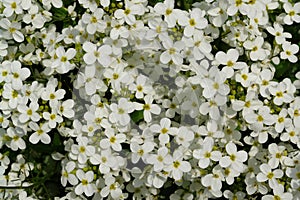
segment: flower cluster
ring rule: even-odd
[[[207,0],[195,3],[187,9],[171,0],[151,4],[146,0],[80,0],[76,1],[48,0],[3,0],[0,4],[0,166],[0,199],[42,199],[46,185],[47,178],[53,171],[43,169],[43,163],[59,169],[59,182],[64,190],[60,193],[54,192],[49,196],[58,199],[196,199],[226,198],[231,199],[300,199],[300,95],[300,71],[294,63],[298,62],[299,41],[294,34],[298,34],[300,18],[300,3],[284,0]],[[44,158],[37,157],[47,154],[52,155]],[[58,186],[48,188],[56,190]]]

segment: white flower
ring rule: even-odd
[[[161,109],[159,105],[155,104],[152,103],[154,99],[153,98],[151,95],[147,95],[144,97],[145,105],[144,103],[143,108],[144,112],[143,110],[144,120],[147,122],[151,122],[152,118],[151,113],[156,114],[154,115],[159,115],[161,111]]]
[[[185,27],[184,30],[184,34],[186,37],[190,37],[194,34],[194,30],[197,29],[203,29],[207,27],[208,23],[207,19],[205,17],[204,19],[205,13],[205,12],[198,8],[194,8],[189,12],[190,17],[184,16],[186,15],[181,15],[181,17],[179,17],[178,22],[180,25]]]
[[[229,6],[227,10],[227,14],[231,16],[235,15],[238,11],[244,15],[248,14],[247,13],[247,9],[248,10],[246,1],[238,0],[229,0]]]
[[[67,118],[71,118],[74,117],[75,113],[73,109],[75,103],[73,99],[68,99],[68,100],[61,102],[59,100],[57,107],[58,114]]]
[[[142,15],[143,13],[143,8],[142,10],[141,5],[133,3],[133,2],[126,0],[125,1],[125,10],[119,9],[114,12],[114,16],[118,19],[124,19],[127,24],[131,25],[135,24],[136,20],[135,15]]]
[[[170,165],[173,161],[172,157],[169,153],[169,152],[168,148],[164,147],[160,147],[157,151],[157,154],[150,154],[148,158],[146,159],[147,163],[151,164],[153,165],[153,169],[155,172],[159,172],[163,170],[166,166]]]
[[[284,23],[288,25],[294,24],[292,23],[294,22],[299,23],[300,21],[300,15],[299,17],[300,9],[300,3],[296,3],[293,5],[289,2],[285,2],[283,6],[284,9],[287,14],[283,19]]]
[[[165,169],[165,171],[170,172],[171,177],[174,178],[175,181],[181,180],[184,172],[185,174],[191,170],[191,165],[188,161],[184,161],[183,158],[184,155],[183,154],[180,149],[176,149],[173,154],[173,158],[172,156],[173,161],[171,165],[167,166]]]
[[[266,195],[262,197],[262,200],[275,200],[273,199],[288,200],[293,199],[293,197],[292,193],[288,192],[284,192],[284,187],[283,185],[279,185],[274,188],[273,189],[273,194],[275,195]]]
[[[225,181],[224,176],[222,172],[222,168],[218,165],[212,169],[212,173],[210,173],[201,178],[201,182],[204,187],[212,187],[210,188],[214,191],[220,191],[222,187],[222,181]]]
[[[84,73],[79,72],[78,77],[78,78],[76,81],[76,89],[81,88],[79,87],[84,87],[87,95],[91,95],[95,94],[97,90],[104,91],[108,90],[107,89],[107,87],[102,80],[96,77],[97,75],[97,71],[95,66],[93,65],[89,66],[86,66],[84,70]]]
[[[122,191],[120,187],[120,184],[117,182],[115,178],[111,176],[107,176],[105,179],[105,185],[107,185],[103,188],[102,189],[100,193],[103,198],[107,197],[110,194],[113,199],[119,199],[120,195],[121,197]]]
[[[191,130],[184,126],[183,126],[181,127],[180,127],[175,135],[175,140],[178,145],[188,148],[193,141],[194,139],[194,134]]]
[[[222,67],[222,71],[225,72],[225,76],[228,78],[231,78],[234,74],[234,69],[242,69],[247,67],[246,63],[242,62],[237,62],[238,58],[239,58],[239,54],[238,50],[234,49],[229,49],[227,53],[225,53],[221,51],[217,52],[215,58],[218,63],[224,65],[224,67]]]
[[[263,60],[265,59],[268,53],[268,51],[262,48],[264,41],[263,37],[257,37],[252,41],[248,40],[244,42],[243,46],[248,50],[250,50],[250,57],[252,61]]]
[[[4,84],[3,88],[4,88],[3,92],[2,94],[3,98],[8,100],[8,107],[12,109],[17,108],[17,107],[19,103],[23,103],[24,102],[24,98],[21,95],[17,90],[12,89],[12,85],[10,84]]]
[[[160,125],[156,124],[154,124],[150,126],[150,130],[155,133],[159,133],[159,137],[158,137],[160,145],[161,144],[165,144],[169,142],[170,138],[169,134],[170,135],[175,135],[177,129],[173,127],[171,127],[171,120],[168,118],[164,118],[160,120]]]
[[[89,141],[90,140],[86,137],[80,136],[82,137],[77,137],[78,145],[77,144],[73,144],[71,147],[71,151],[72,155],[69,155],[72,157],[77,160],[78,160],[79,163],[83,164],[87,162],[88,158],[92,156],[95,152],[95,147],[91,145],[88,145]]]
[[[150,19],[148,22],[149,30],[147,30],[146,39],[153,40],[158,36],[162,41],[164,39],[162,38],[167,38],[168,36],[167,32],[168,24],[160,18],[153,18],[155,19]]]
[[[105,132],[105,134],[107,138],[101,139],[100,143],[100,147],[104,149],[108,149],[110,146],[113,150],[117,151],[121,151],[122,149],[121,143],[125,142],[126,138],[126,135],[121,133],[117,134],[116,135],[113,129],[106,129]]]
[[[0,27],[1,27],[7,31],[5,31],[2,32],[2,37],[6,39],[13,39],[17,42],[22,42],[24,41],[24,37],[23,33],[19,31],[21,28],[21,23],[16,22],[12,22],[7,19],[8,18],[4,18],[0,20]]]
[[[59,124],[59,123],[63,122],[63,118],[59,115],[58,115],[57,111],[54,111],[54,109],[51,113],[47,112],[43,112],[43,117],[46,121],[47,119],[47,124],[48,124],[51,129],[52,127],[52,129],[56,127],[57,123]]]
[[[291,62],[293,63],[297,62],[298,58],[294,54],[298,53],[299,49],[299,46],[295,44],[291,44],[290,42],[284,42],[282,45],[283,50],[280,54],[280,58],[283,59],[287,59]],[[299,5],[300,7],[300,4]]]
[[[292,35],[288,32],[282,32],[284,31],[283,27],[279,24],[278,23],[274,23],[274,28],[270,26],[266,28],[267,31],[274,36],[275,36],[275,40],[278,44],[282,44],[286,42],[286,38],[292,38]]]
[[[31,120],[35,122],[39,121],[41,117],[40,116],[36,111],[39,109],[39,104],[35,102],[31,102],[29,106],[29,107],[23,104],[20,104],[17,108],[20,113],[21,113],[19,117],[20,122],[23,123],[28,122],[26,121]]]
[[[289,109],[288,107],[288,112],[292,119],[293,119],[293,124],[294,122],[295,127],[300,128],[300,98],[298,97],[296,97],[294,101],[291,103]]]
[[[282,170],[280,169],[271,170],[273,169],[272,167],[267,164],[264,163],[260,165],[260,170],[262,171],[258,173],[256,178],[258,182],[263,182],[268,181],[269,186],[273,189],[279,185],[278,181],[275,179],[281,178],[283,175],[284,174]]]
[[[22,150],[26,148],[26,144],[22,137],[25,134],[23,130],[19,128],[15,128],[9,127],[7,130],[7,137],[8,135],[11,139],[10,142],[6,144],[6,145],[14,151],[18,151],[16,150],[20,149]]]
[[[48,7],[50,7],[50,3],[51,4],[56,8],[60,8],[64,5],[63,4],[62,0],[42,0],[42,3]]]
[[[0,56],[4,57],[5,56],[6,56],[8,52],[7,51],[8,45],[6,41],[4,40],[0,40]],[[1,81],[1,74],[0,76],[0,83]]]
[[[50,101],[50,106],[54,106],[57,101],[63,99],[66,92],[64,89],[58,89],[56,92],[55,89],[56,85],[54,84],[49,83],[42,93],[41,92],[41,97],[43,100]]]
[[[245,120],[250,124],[250,128],[255,131],[260,131],[263,129],[264,125],[271,125],[275,123],[275,121],[274,116],[270,114],[270,108],[266,106],[264,106],[259,108],[257,113],[254,112],[254,111],[247,113],[248,114],[244,116]]]
[[[75,169],[76,165],[74,161],[69,161],[63,168],[62,170],[61,183],[64,187],[67,185],[67,181],[68,182],[73,186],[78,184],[78,180],[76,176],[77,175],[72,174],[71,172]]]
[[[184,43],[180,41],[178,41],[174,43],[173,42],[171,39],[165,39],[167,40],[163,41],[163,45],[166,50],[160,56],[160,60],[163,64],[167,64],[168,63],[172,60],[174,63],[174,64],[178,65],[182,64],[183,60],[183,57],[181,53],[180,53],[181,51],[184,47]]]
[[[85,172],[80,169],[79,168],[76,172],[76,175],[80,182],[75,188],[75,192],[77,195],[81,195],[83,193],[87,196],[92,196],[95,192],[95,186],[92,182],[94,178],[94,173],[93,171],[89,171],[85,173]]]
[[[111,84],[114,90],[116,90],[116,92],[120,92],[121,88],[121,84],[123,83],[127,83],[128,84],[133,82],[134,80],[132,76],[128,74],[129,73],[124,70],[124,66],[120,65],[118,65],[113,69],[109,68],[105,69],[104,73],[103,74],[105,78],[109,79],[109,81]]]
[[[214,140],[210,137],[206,137],[203,142],[203,144],[201,148],[199,149],[195,149],[193,152],[193,157],[199,160],[198,164],[200,168],[206,169],[210,164],[212,159],[214,161],[219,161],[222,156],[221,152],[219,151],[213,151]]]
[[[27,68],[23,68],[21,67],[21,63],[18,61],[14,61],[8,64],[10,64],[10,72],[11,76],[10,81],[11,79],[12,88],[16,90],[20,90],[21,89],[23,85],[23,81],[29,77],[30,75],[31,74],[29,69]],[[6,64],[5,61],[4,63]]]
[[[288,86],[285,82],[281,82],[276,85],[273,85],[268,88],[268,89],[273,96],[275,96],[275,99],[274,97],[273,101],[275,104],[280,106],[281,105],[284,103],[289,103],[294,99],[293,94],[287,92],[288,88]]]
[[[148,79],[147,77],[143,75],[139,75],[136,79],[136,84],[132,83],[129,87],[129,88],[131,91],[135,91],[135,97],[139,99],[143,98],[144,96],[144,94],[149,94],[151,92],[152,88],[152,87],[147,83]]]
[[[57,58],[54,61],[51,66],[53,68],[59,73],[62,74],[64,74],[71,70],[75,67],[75,64],[73,64],[69,61],[74,58],[76,54],[76,50],[72,48],[69,48],[66,52],[64,48],[64,47],[61,46],[57,48],[55,52],[56,52],[55,54]]]
[[[248,159],[248,155],[247,152],[243,151],[244,150],[238,151],[237,152],[237,148],[235,144],[231,142],[229,142],[226,146],[226,151],[228,155],[229,156],[225,156],[220,159],[219,163],[221,167],[225,168],[230,166],[231,167],[238,172],[242,173],[243,172],[245,168],[243,162],[244,162]]]
[[[212,47],[210,43],[209,37],[205,35],[203,31],[201,30],[195,30],[193,36],[189,38],[184,37],[182,40],[185,44],[186,46],[191,48],[192,54],[195,60],[200,60],[204,58],[204,56],[211,60],[212,60],[212,56],[210,53],[212,49]]]
[[[217,5],[213,7],[209,10],[207,12],[209,16],[210,14],[210,20],[214,26],[219,27],[221,27],[227,19],[228,17],[226,10],[227,10],[229,5],[228,6],[228,1],[223,0],[219,0]]]
[[[246,194],[240,191],[239,191],[235,193],[234,193],[229,190],[225,190],[224,193],[224,197],[225,197],[231,200],[241,200],[245,199]]]
[[[119,124],[123,126],[128,125],[131,119],[129,115],[130,112],[131,114],[134,110],[134,106],[133,103],[124,98],[120,98],[118,101],[118,104],[114,103],[113,102],[110,106],[110,108],[112,112],[109,116],[109,120],[113,123],[121,123]]]
[[[131,156],[132,163],[137,163],[141,157],[143,161],[146,162],[146,161],[150,155],[150,152],[154,149],[154,145],[153,142],[149,142],[151,141],[145,143],[141,145],[137,144],[139,143],[133,142],[130,145],[130,149],[132,153]]]
[[[93,154],[90,158],[90,162],[94,165],[99,165],[99,171],[104,174],[106,174],[110,172],[111,168],[114,169],[117,167],[118,167],[118,161],[115,156],[112,155],[111,149],[107,149],[105,150],[101,150],[100,153]]]
[[[98,48],[97,47],[96,45],[90,42],[86,42],[83,44],[83,48],[85,52],[86,50],[86,54],[84,54],[83,58],[86,64],[91,65],[95,63],[97,61],[102,65],[105,67],[109,66],[111,64],[112,60],[110,56],[110,55],[112,52],[112,50],[110,46],[108,45],[103,45]]]
[[[285,133],[284,131],[280,137],[280,140],[283,141],[290,141],[295,144],[299,144],[300,140],[299,137],[300,133],[300,129],[299,128],[295,128],[292,124],[287,127]]]
[[[22,14],[23,12],[23,10],[21,6],[21,0],[3,0],[3,4],[5,8],[4,7],[3,13],[6,17],[10,17],[11,16],[15,13],[16,14]]]
[[[47,123],[42,124],[38,125],[37,123],[31,122],[30,121],[29,126],[33,131],[35,131],[34,133],[30,135],[29,140],[32,144],[36,144],[40,141],[45,144],[49,144],[51,142],[51,138],[50,137],[47,133],[51,130],[47,124]]]
[[[16,162],[11,164],[11,170],[14,171],[19,172],[21,175],[21,177],[28,177],[31,171],[34,170],[34,164],[30,162],[26,161],[25,160],[24,156],[22,154],[18,154],[20,155],[17,155]]]
[[[292,160],[286,156],[285,157],[284,152],[286,148],[285,146],[278,146],[277,144],[273,143],[269,145],[268,148],[270,154],[270,158],[268,162],[268,165],[273,169],[278,167],[279,163],[281,163],[281,165],[292,165]]]
[[[288,112],[287,109],[283,108],[278,115],[277,118],[275,125],[275,129],[278,133],[282,133],[282,130],[283,132],[284,128],[286,128],[290,127],[292,125],[292,121],[291,119],[287,117]]]
[[[95,9],[92,14],[84,13],[82,17],[82,19],[83,23],[87,24],[87,26],[86,28],[88,33],[93,35],[94,34],[97,32],[95,31],[102,32],[105,30],[106,26],[106,24],[104,20],[102,19],[103,17],[104,12],[103,9],[99,8]]]
[[[168,23],[168,27],[170,28],[175,26],[178,18],[178,12],[180,12],[176,9],[174,9],[174,0],[166,0],[162,3],[157,3],[154,7],[154,11],[158,13],[159,14],[164,16],[164,20]]]
[[[29,11],[27,12],[29,13],[24,15],[23,21],[28,24],[31,23],[34,28],[42,28],[44,25],[46,21],[46,17],[41,13],[39,11],[39,7],[36,5],[31,5]]]

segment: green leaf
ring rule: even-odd
[[[142,120],[143,120],[144,116],[143,115],[143,110],[139,110],[141,111],[134,111],[134,112],[130,114],[130,116],[133,122],[134,121],[136,123],[137,123]]]
[[[64,8],[58,8],[52,7],[52,13],[54,13],[53,18],[55,20],[60,20],[60,21],[64,19],[65,19],[68,14],[68,11]]]

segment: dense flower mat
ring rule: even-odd
[[[267,200],[276,199],[295,200],[300,199],[300,135],[300,68],[298,63],[300,38],[300,4],[292,0],[217,0],[189,1],[105,0],[1,0],[0,5],[0,186],[0,199],[95,199],[173,199],[260,199]]]

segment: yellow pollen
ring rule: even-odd
[[[56,98],[55,94],[51,93],[49,97],[50,97],[51,101],[52,100]]]
[[[12,2],[14,3],[11,3],[11,7],[12,9],[16,9],[17,7],[17,6],[16,2]]]
[[[179,168],[180,164],[180,162],[178,161],[174,161],[173,164],[174,168]]]
[[[176,53],[176,52],[175,48],[170,48],[169,50],[169,54],[171,54],[171,55]]]
[[[261,122],[265,119],[260,115],[257,116],[257,121],[260,122]]]
[[[116,73],[113,74],[113,79],[116,80],[119,78],[119,75]]]
[[[44,134],[43,133],[43,130],[39,129],[38,131],[37,129],[37,134],[40,135]]]
[[[88,185],[88,181],[86,179],[82,179],[81,183],[83,183],[81,184],[85,186]]]
[[[160,154],[157,158],[158,161],[161,162],[164,160],[162,156]]]
[[[67,57],[66,56],[62,56],[61,58],[61,62],[66,62],[67,61]]]
[[[93,23],[97,23],[98,21],[96,17],[94,16],[92,16],[90,20],[92,24]]]
[[[144,150],[142,149],[140,149],[136,152],[141,156],[144,154]]]
[[[189,22],[190,26],[195,26],[196,25],[196,21],[194,19],[190,19]]]
[[[161,133],[164,134],[165,134],[169,131],[168,130],[167,128],[163,128],[162,130],[161,128]]]
[[[206,152],[204,156],[206,158],[210,158],[211,157],[211,153],[210,152]]]
[[[228,68],[229,67],[232,67],[234,65],[234,61],[233,63],[230,59],[227,63]]]
[[[144,88],[140,85],[137,86],[137,91],[141,92],[143,89]]]
[[[2,75],[3,77],[7,76],[8,72],[5,70],[6,71],[2,71]]]
[[[218,83],[214,83],[213,86],[214,89],[218,90],[219,88],[219,84]]]
[[[55,114],[51,114],[50,117],[51,120],[53,120],[57,117],[56,116]]]
[[[110,139],[111,144],[112,143],[115,143],[116,141],[116,137],[114,136],[113,135]]]
[[[281,123],[285,122],[284,121],[284,117],[280,117],[279,119],[278,117],[278,122]]]
[[[31,116],[33,112],[32,111],[30,108],[28,111],[27,109],[27,115]]]
[[[267,175],[267,176],[268,179],[272,179],[274,177],[274,173],[273,172],[269,172]]]
[[[131,9],[125,9],[124,12],[125,15],[129,15],[131,11],[129,10]]]
[[[148,104],[146,104],[143,106],[144,110],[150,110],[150,105]]]
[[[167,9],[166,11],[166,15],[170,15],[172,12],[172,10],[171,9]]]
[[[17,79],[19,78],[19,74],[17,73],[13,73],[13,77]]]
[[[242,79],[247,80],[248,78],[249,77],[245,74],[243,74],[241,75]]]
[[[15,90],[12,91],[12,96],[13,98],[17,98],[18,96],[18,92]]]
[[[294,16],[295,15],[295,11],[293,10],[288,13],[290,17],[291,16]]]
[[[231,153],[230,158],[232,161],[235,161],[236,157],[233,153],[232,155]]]
[[[86,149],[85,148],[84,146],[80,146],[79,151],[80,153],[84,153]]]
[[[289,50],[285,51],[285,52],[288,56],[292,55],[291,51],[287,51]]]
[[[120,114],[124,114],[125,113],[124,109],[120,108],[118,110],[119,115]]]
[[[283,97],[283,93],[281,91],[276,93],[276,97]]]

